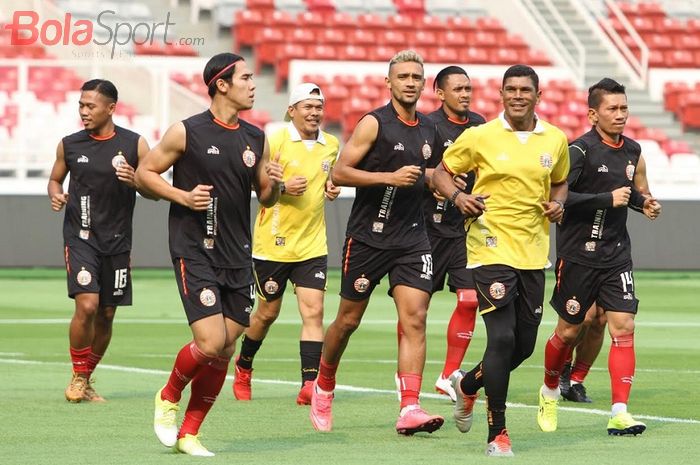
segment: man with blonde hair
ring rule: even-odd
[[[362,117],[340,155],[332,174],[333,184],[356,187],[356,196],[348,222],[342,260],[341,299],[337,316],[327,330],[319,370],[312,394],[310,418],[315,429],[329,432],[332,427],[332,403],[338,365],[352,333],[357,329],[368,305],[371,293],[384,275],[389,275],[389,293],[394,300],[403,334],[398,353],[398,371],[401,399],[401,407],[396,429],[399,434],[410,435],[421,431],[432,432],[440,428],[444,421],[442,417],[426,413],[418,404],[425,358],[425,322],[432,284],[432,255],[426,231],[421,202],[415,200],[422,196],[425,179],[426,160],[431,156],[436,137],[435,126],[428,118],[416,111],[416,105],[425,83],[422,57],[412,51],[404,50],[395,55],[390,62],[386,84],[391,93],[391,100],[386,106],[376,109]]]

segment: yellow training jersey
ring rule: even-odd
[[[305,177],[307,181],[307,189],[303,195],[297,196],[282,194],[279,201],[269,209],[259,205],[254,228],[253,245],[253,257],[257,259],[284,262],[296,262],[327,255],[326,225],[325,221],[324,202],[325,183],[329,177],[329,173],[336,160],[339,147],[338,139],[322,130],[310,149],[307,145],[307,141],[303,141],[291,121],[288,126],[271,135],[269,139],[271,159],[280,153],[280,163],[284,169],[283,176],[286,181],[296,175]]]
[[[443,165],[451,173],[461,173],[477,170],[477,178],[473,190],[473,194],[491,194],[485,201],[486,209],[483,215],[471,222],[467,236],[468,263],[470,268],[486,265],[499,264],[519,269],[542,269],[548,265],[549,237],[549,222],[543,214],[544,209],[541,203],[549,200],[551,184],[557,184],[566,181],[569,169],[568,143],[565,134],[555,126],[538,120],[534,132],[513,131],[502,114],[497,118],[479,126],[470,128],[463,132],[444,153]]]

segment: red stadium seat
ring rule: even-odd
[[[499,48],[495,49],[491,49],[489,52],[489,62],[493,64],[510,64],[517,63],[519,56],[517,51],[509,48]]]
[[[663,150],[670,156],[674,154],[681,153],[693,153],[694,151],[686,141],[667,140],[662,146]]]
[[[309,11],[305,11],[297,14],[297,24],[298,28],[306,29],[311,31],[315,34],[319,33],[328,26],[322,15],[316,12]]]
[[[391,59],[395,54],[396,50],[393,46],[377,45],[378,46],[371,47],[367,50],[368,54],[367,57],[369,61],[376,61],[385,62]]]
[[[339,11],[335,11],[332,15],[325,17],[325,27],[328,27],[340,30],[347,34],[353,31],[358,27],[358,23],[356,19],[350,14],[345,12]]]
[[[331,45],[321,44],[315,44],[307,47],[307,58],[313,60],[323,60],[330,61],[338,59],[338,53],[335,46]]]
[[[674,36],[673,41],[673,46],[675,49],[684,50],[695,51],[700,50],[700,35],[684,34]]]
[[[348,61],[367,61],[367,52],[364,46],[358,46],[349,44],[337,47],[338,59]]]
[[[694,68],[695,64],[695,58],[692,52],[685,50],[672,50],[664,53],[666,62],[670,67],[681,68]]]
[[[307,46],[312,44],[317,43],[316,37],[314,33],[311,29],[305,28],[296,28],[288,32],[285,36],[285,40],[287,43],[298,44]]]
[[[450,30],[463,32],[472,31],[476,29],[475,25],[473,21],[467,17],[463,16],[451,16],[447,18],[447,25]]]
[[[332,84],[332,79],[327,77],[323,74],[306,74],[302,76],[302,82],[307,82],[314,83],[323,88],[324,88]]]
[[[347,37],[348,43],[367,47],[376,45],[377,39],[375,33],[369,30],[361,29],[358,28],[351,32]]]
[[[691,129],[700,129],[700,96],[690,94],[683,102],[681,106],[681,112],[680,117],[684,130]]]
[[[471,47],[467,47],[460,50],[459,61],[463,63],[478,64],[486,64],[490,63],[490,58],[486,50],[479,48]]]
[[[332,0],[305,0],[308,10],[313,12],[317,12],[321,14],[325,17],[330,17],[336,10],[335,6]]]
[[[680,108],[680,101],[684,93],[690,92],[692,90],[685,81],[671,81],[665,83],[663,95],[664,95],[664,109],[676,113]]]
[[[347,41],[346,33],[343,30],[331,28],[326,28],[328,29],[323,30],[321,34],[316,37],[319,43],[330,45],[344,45]]]
[[[523,51],[519,52],[518,57],[518,61],[522,63],[526,63],[532,66],[548,66],[552,64],[551,61],[544,51],[536,50],[532,49],[528,49]]]
[[[464,32],[451,30],[447,29],[449,30],[444,31],[438,35],[438,40],[441,45],[445,47],[465,47],[468,43],[467,36]]]
[[[276,28],[266,27],[257,31],[257,36],[255,40],[255,54],[256,60],[255,73],[259,74],[264,65],[274,65],[277,57],[277,47],[284,43],[284,36],[282,31]]]
[[[385,19],[380,16],[373,14],[368,13],[364,13],[357,16],[357,20],[356,27],[367,30],[375,31],[373,32],[377,33],[384,31],[387,27],[387,23]]]
[[[307,56],[306,48],[304,46],[297,44],[282,44],[277,47],[276,55],[277,57],[275,68],[275,91],[278,92],[281,90],[282,86],[288,77],[289,71],[289,61],[293,59],[305,59]]]
[[[394,3],[399,14],[409,16],[415,18],[423,17],[425,14],[425,6],[423,0],[394,0]]]
[[[446,22],[437,16],[422,15],[413,19],[414,21],[416,29],[426,31],[431,31],[437,34],[448,30]]]
[[[662,145],[668,140],[668,136],[660,129],[644,127],[637,131],[637,138],[644,139],[653,140]]]
[[[281,10],[274,10],[266,17],[266,23],[269,27],[273,27],[279,30],[286,36],[299,27],[298,25],[296,17],[291,13]]]
[[[414,21],[412,17],[404,15],[399,14],[395,15],[390,15],[387,19],[387,24],[388,28],[397,31],[401,31],[409,33],[414,31]]]
[[[265,125],[269,123],[272,119],[269,113],[263,110],[249,109],[251,110],[245,110],[240,112],[240,117],[246,121],[260,128],[260,129],[264,129]]]
[[[238,52],[242,46],[253,46],[255,43],[255,39],[258,29],[263,28],[263,16],[261,12],[256,10],[237,10],[235,14],[234,26],[232,28],[232,33],[234,37],[234,51]]]
[[[325,96],[324,111],[324,119],[328,122],[338,123],[341,121],[343,104],[350,94],[350,92],[346,86],[335,84],[331,84],[327,87],[323,88],[324,98]],[[311,82],[317,82],[312,80]]]
[[[373,104],[371,101],[359,98],[353,97],[345,101],[341,125],[343,129],[343,138],[347,139],[361,117],[365,114],[373,109]]]
[[[459,53],[459,49],[456,47],[450,47],[442,46],[434,48],[432,55],[428,57],[428,61],[436,63],[453,63],[458,61]]]
[[[260,12],[264,15],[269,14],[275,10],[275,4],[274,0],[246,0],[246,8],[250,10],[256,10]]]
[[[377,35],[378,42],[380,45],[384,45],[392,47],[395,47],[395,50],[400,50],[405,46],[407,42],[406,35],[402,32],[395,30],[389,29]]]
[[[654,23],[652,19],[643,17],[636,16],[636,17],[629,18],[631,24],[637,32],[641,35],[646,34],[644,33],[654,32],[656,28]]]
[[[670,50],[674,48],[674,44],[672,39],[670,35],[665,34],[661,33],[653,33],[651,34],[646,34],[643,38],[644,42],[650,49],[661,50]]]

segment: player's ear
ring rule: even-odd
[[[598,122],[598,115],[596,110],[591,108],[589,108],[588,113],[588,117],[589,121],[592,125],[596,125]]]
[[[116,102],[110,102],[108,106],[108,111],[110,116],[114,114],[116,107]]]

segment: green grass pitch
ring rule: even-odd
[[[159,444],[152,430],[153,395],[165,382],[177,350],[191,338],[181,307],[172,271],[142,270],[134,271],[134,307],[118,309],[111,347],[95,374],[97,390],[109,400],[106,404],[67,404],[62,395],[70,376],[67,332],[74,303],[66,297],[64,272],[57,270],[0,270],[0,464],[179,464],[197,462],[236,464],[414,464],[490,463],[497,459],[484,457],[486,429],[484,402],[477,403],[473,431],[461,435],[454,426],[451,402],[434,394],[433,384],[442,367],[445,347],[445,329],[455,303],[454,295],[444,291],[434,297],[428,317],[428,349],[421,402],[428,411],[446,416],[445,426],[432,435],[398,436],[393,429],[398,410],[393,377],[396,367],[396,312],[386,293],[386,279],[374,293],[363,323],[351,340],[340,366],[334,411],[334,431],[323,435],[312,430],[307,408],[294,404],[299,385],[298,341],[300,325],[294,297],[288,290],[280,320],[274,325],[256,359],[252,403],[234,401],[229,378],[202,429],[203,444],[218,455],[212,459],[200,459],[174,454]],[[543,344],[553,328],[555,314],[547,304],[535,354],[512,374],[509,394],[508,425],[517,464],[698,464],[700,427],[700,303],[700,272],[637,272],[635,283],[641,301],[636,333],[637,369],[629,410],[648,425],[646,433],[636,437],[608,437],[605,429],[610,400],[606,344],[586,383],[593,405],[560,403],[559,431],[546,434],[539,431],[535,420],[537,391],[542,382]],[[470,368],[483,355],[484,327],[479,319],[463,368]],[[326,300],[326,325],[334,318],[338,302],[339,274],[331,272]]]

